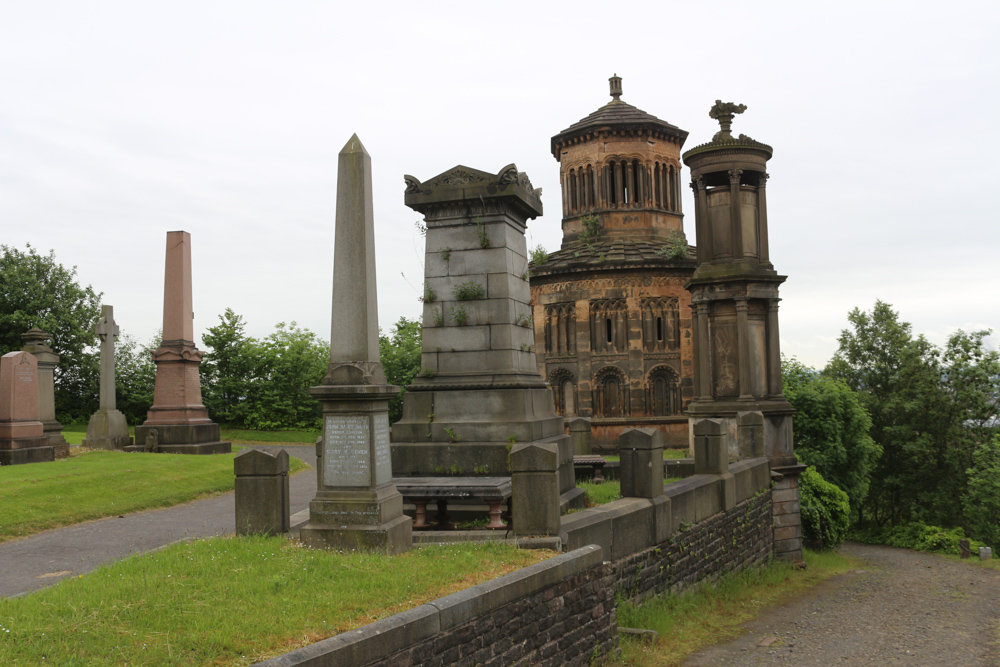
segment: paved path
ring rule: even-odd
[[[116,560],[134,553],[149,551],[182,539],[227,534],[235,532],[234,493],[229,493],[164,509],[150,510],[68,526],[0,544],[0,598],[21,594],[53,584],[66,577],[86,573],[107,562]],[[314,468],[294,474],[290,479],[290,504],[292,514],[308,507],[316,491],[316,474]],[[305,461],[315,468],[315,448],[311,445],[285,445],[289,454]],[[260,449],[276,453],[282,446],[253,446]]]
[[[1000,571],[924,553],[848,542],[841,551],[864,561],[864,569],[830,579],[795,601],[763,613],[761,618],[747,625],[748,634],[730,642],[705,649],[682,663],[689,667],[717,666],[738,667],[765,665],[792,665],[799,667],[907,665],[917,667],[933,666],[972,667],[1000,665],[998,628],[1000,624]]]

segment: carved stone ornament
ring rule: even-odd
[[[404,180],[406,185],[405,194],[415,193],[419,191],[421,184],[419,180],[412,176],[408,175],[404,175]]]
[[[499,175],[498,183],[501,185],[517,184],[519,175],[515,164],[512,163],[502,169]]]
[[[731,129],[731,124],[735,114],[741,114],[747,109],[747,105],[734,103],[730,102],[724,103],[717,99],[715,105],[710,109],[709,116],[719,121],[722,130],[713,136],[712,142],[728,140],[732,140]]]
[[[731,183],[738,182],[743,172],[743,169],[730,169],[728,172],[729,178]]]

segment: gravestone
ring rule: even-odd
[[[43,423],[44,433],[49,439],[49,444],[53,446],[56,458],[66,458],[69,453],[69,445],[62,434],[62,426],[55,417],[54,394],[54,370],[58,363],[59,357],[47,343],[52,335],[34,327],[20,336],[24,342],[22,350],[31,354],[37,359],[39,391],[39,419]]]
[[[621,493],[622,497],[654,498],[664,494],[663,453],[663,433],[657,428],[630,428],[624,430],[619,438]]]
[[[91,416],[88,427],[86,437],[82,442],[84,446],[97,449],[116,450],[124,449],[132,444],[125,416],[116,407],[115,354],[114,350],[115,340],[119,333],[119,328],[113,317],[113,306],[102,304],[102,313],[94,328],[101,341],[99,410]]]
[[[220,426],[212,422],[202,401],[199,371],[203,353],[195,347],[193,321],[193,300],[190,233],[182,231],[167,232],[163,318],[163,338],[161,344],[152,354],[156,368],[153,404],[148,411],[146,421],[135,429],[136,451],[144,451],[150,429],[156,429],[159,451],[169,453],[200,454],[226,453],[231,451],[231,444],[220,440]]]
[[[980,546],[979,551],[980,561],[991,560],[992,558],[992,552],[991,547]]]
[[[288,533],[290,529],[289,472],[289,456],[283,448],[277,455],[254,449],[248,449],[239,453],[234,459],[235,485],[235,526],[237,535],[277,535]]]
[[[54,461],[54,448],[50,445],[39,417],[38,381],[37,362],[34,356],[25,351],[6,353],[0,360],[0,465],[7,465]]]
[[[508,475],[510,448],[533,443],[550,443],[557,448],[560,505],[583,508],[585,493],[575,486],[572,439],[564,431],[564,419],[555,412],[553,393],[539,373],[534,348],[525,231],[528,220],[542,214],[540,191],[533,188],[527,176],[512,163],[494,174],[459,165],[425,182],[406,175],[405,204],[423,215],[426,226],[425,283],[421,373],[415,378],[404,397],[402,418],[392,428],[392,465],[396,476],[437,476],[442,469],[459,470],[458,474]]]
[[[376,274],[370,156],[354,134],[339,154],[335,237],[330,364],[322,385],[310,390],[323,406],[323,430],[317,449],[318,493],[310,504],[309,522],[300,529],[300,541],[313,547],[352,550],[361,549],[393,554],[405,551],[412,545],[412,521],[403,514],[403,499],[393,483],[389,444],[388,400],[399,393],[399,388],[387,384],[380,360],[378,340]]]

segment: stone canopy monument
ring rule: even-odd
[[[396,476],[434,476],[444,469],[456,475],[509,475],[509,452],[529,445],[544,446],[558,452],[560,468],[567,468],[569,475],[561,475],[562,503],[582,501],[582,490],[576,489],[572,478],[572,443],[564,431],[563,418],[555,413],[553,395],[538,371],[529,296],[526,221],[542,214],[540,191],[533,188],[527,176],[511,164],[495,175],[460,165],[423,183],[406,175],[405,205],[423,214],[426,225],[425,284],[423,319],[422,369],[404,396],[402,418],[392,428],[392,464]]]
[[[766,456],[780,479],[775,488],[775,554],[793,560],[802,560],[796,478],[801,469],[793,452],[792,407],[783,394],[778,322],[778,288],[786,278],[776,273],[769,256],[766,196],[766,164],[772,155],[772,148],[743,134],[733,138],[730,126],[735,115],[745,112],[746,105],[717,101],[708,115],[720,122],[721,128],[711,141],[685,152],[682,159],[691,170],[695,198],[698,267],[688,284],[693,308],[695,394],[687,410],[694,423],[696,471],[709,459],[729,461]],[[784,497],[777,491],[788,490]]]
[[[39,400],[39,419],[43,423],[44,433],[49,439],[49,444],[53,446],[56,459],[69,456],[69,445],[62,434],[62,425],[56,420],[54,401],[54,371],[60,358],[46,342],[51,339],[51,335],[35,327],[20,336],[24,342],[22,350],[31,354],[37,359]]]
[[[115,341],[119,333],[119,328],[113,317],[113,306],[103,304],[101,316],[95,326],[95,330],[101,341],[99,410],[91,416],[86,436],[82,443],[86,447],[101,449],[122,449],[132,444],[125,416],[116,408],[115,355],[114,349]]]
[[[163,340],[153,354],[156,371],[153,404],[148,411],[146,421],[135,429],[137,447],[172,453],[205,454],[231,452],[231,443],[220,441],[220,426],[212,422],[202,401],[199,373],[199,368],[203,355],[194,345],[192,275],[190,234],[183,231],[167,232],[163,321]],[[142,445],[148,442],[154,443],[152,448]]]
[[[317,447],[318,493],[310,504],[309,522],[300,529],[300,540],[317,548],[358,549],[394,554],[408,550],[412,543],[412,520],[403,514],[403,499],[392,482],[389,445],[388,402],[400,389],[387,384],[381,363],[378,336],[376,278],[371,159],[357,136],[353,135],[338,156],[338,172],[330,365],[321,385],[310,390],[321,403],[323,412],[323,432]]]
[[[34,356],[25,351],[6,353],[0,360],[0,465],[10,465],[54,461],[54,449],[49,443],[49,437],[44,434],[44,427],[39,418],[39,397],[37,362]]]

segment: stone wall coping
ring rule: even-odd
[[[568,578],[602,564],[604,560],[601,546],[589,545],[533,565],[364,626],[256,664],[261,667],[356,667],[381,659],[496,610],[505,605],[559,583]]]

